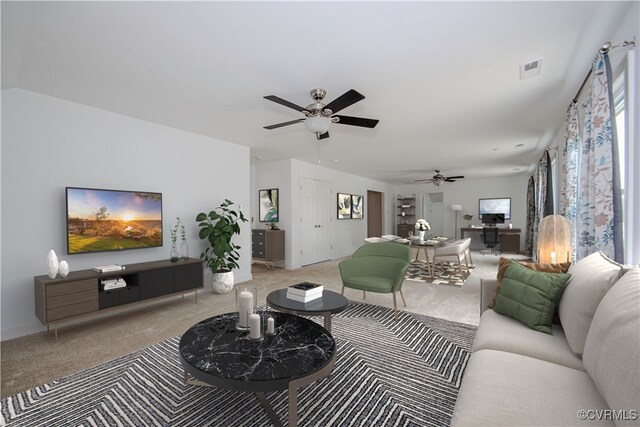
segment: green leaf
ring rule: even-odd
[[[199,235],[200,239],[205,239],[209,236],[210,232],[209,228],[202,228],[201,230],[200,228]]]
[[[196,222],[197,220],[198,222],[206,220],[207,217],[206,214],[201,212],[201,213],[198,214],[196,218]]]

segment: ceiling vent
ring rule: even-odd
[[[520,78],[521,80],[537,75],[541,74],[542,64],[542,58],[520,65]]]

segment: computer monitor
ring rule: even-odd
[[[505,214],[503,213],[488,213],[482,215],[482,222],[487,225],[491,226],[495,226],[497,224],[504,224],[505,220]]]

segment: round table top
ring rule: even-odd
[[[266,301],[269,306],[273,308],[299,312],[300,313],[338,313],[344,310],[348,307],[348,300],[341,294],[324,289],[322,297],[305,303],[300,302],[287,298],[287,288],[273,291],[267,295]]]
[[[286,390],[291,380],[308,376],[322,369],[335,358],[336,348],[335,340],[323,327],[310,320],[294,315],[277,312],[262,312],[264,326],[268,317],[272,316],[275,321],[275,335],[265,335],[262,341],[250,340],[248,331],[238,331],[235,326],[238,320],[238,313],[230,313],[217,316],[201,321],[187,330],[181,338],[179,346],[180,359],[185,370],[197,379],[208,384],[228,389],[252,392]]]

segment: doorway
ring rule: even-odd
[[[367,237],[381,237],[383,233],[383,193],[369,190],[367,190]]]
[[[438,192],[434,193],[422,194],[422,210],[424,219],[428,221],[431,227],[431,231],[430,232],[432,236],[444,236],[444,204],[443,202],[444,198],[442,192]]]
[[[301,187],[300,198],[302,231],[301,236],[301,265],[303,266],[324,261],[331,259],[331,213],[334,206],[331,196],[331,183],[311,178],[300,177],[300,183]]]

